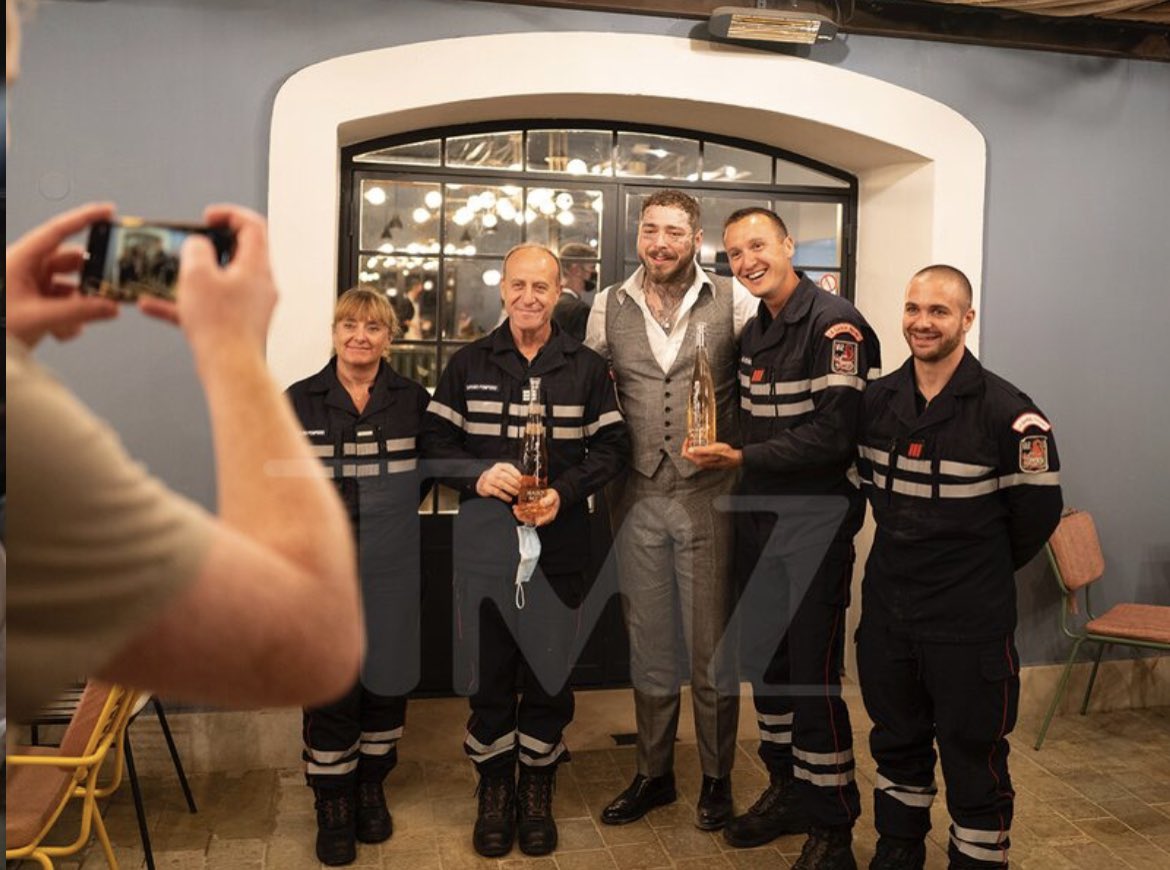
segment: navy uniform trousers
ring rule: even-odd
[[[874,723],[870,746],[878,768],[875,786],[875,826],[880,835],[922,840],[930,827],[930,808],[937,791],[934,776],[937,746],[947,787],[947,809],[952,820],[949,848],[951,868],[999,867],[1007,864],[1014,793],[1008,769],[1008,735],[1016,723],[1019,694],[1019,660],[1011,634],[985,641],[941,642],[914,640],[889,619],[864,611],[858,634],[858,658],[864,702]]]
[[[736,514],[736,577],[741,596],[737,621],[740,638],[741,674],[751,681],[761,740],[758,753],[772,776],[794,776],[802,804],[816,823],[828,826],[851,825],[860,814],[860,796],[856,785],[851,726],[840,683],[845,623],[854,559],[853,539],[863,515],[864,503],[859,496],[847,500],[843,497],[822,497],[831,508],[820,521],[805,519],[817,525],[815,530],[798,520],[795,528],[777,528],[777,514],[751,511]],[[768,553],[763,552],[774,532],[779,536]],[[808,541],[819,537],[820,545],[806,546]]]

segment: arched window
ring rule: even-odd
[[[593,270],[596,289],[621,280],[636,269],[635,234],[641,200],[651,192],[668,186],[685,190],[701,201],[704,237],[699,259],[706,268],[728,274],[721,246],[722,222],[732,211],[753,204],[773,208],[783,217],[796,243],[795,265],[822,286],[852,298],[858,184],[851,174],[798,156],[735,138],[718,138],[671,129],[607,125],[592,121],[539,120],[421,131],[353,145],[342,151],[342,205],[338,292],[359,283],[382,288],[391,298],[404,324],[393,348],[396,369],[431,388],[452,352],[495,327],[501,315],[498,284],[502,254],[523,240],[544,243]]]

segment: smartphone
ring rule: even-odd
[[[180,247],[189,235],[198,234],[208,237],[214,245],[219,263],[224,265],[231,260],[235,246],[234,234],[228,228],[166,223],[154,223],[132,217],[123,217],[114,221],[101,221],[91,225],[88,242],[87,259],[82,271],[81,288],[84,293],[102,296],[123,302],[133,302],[143,293],[173,300],[178,275]]]

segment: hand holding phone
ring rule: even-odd
[[[85,252],[77,246],[64,243],[69,237],[83,230],[95,221],[110,219],[114,208],[108,204],[89,204],[64,213],[35,228],[6,248],[6,331],[31,348],[49,331],[62,341],[76,336],[87,322],[115,317],[119,308],[111,300],[79,294],[74,275],[82,268]]]
[[[81,283],[82,292],[122,302],[134,302],[147,295],[173,301],[179,272],[180,251],[185,240],[193,235],[205,236],[213,242],[220,265],[226,265],[230,261],[235,245],[234,234],[224,226],[202,226],[168,223],[151,223],[139,218],[123,217],[117,220],[99,220],[91,225],[87,255]]]

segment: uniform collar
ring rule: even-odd
[[[940,392],[930,403],[922,415],[918,415],[915,400],[917,389],[914,373],[914,361],[912,356],[905,361],[886,388],[894,392],[891,406],[902,422],[912,429],[919,429],[945,421],[956,413],[957,399],[977,393],[983,381],[983,368],[969,349],[965,349],[958,366],[950,379]]]
[[[792,295],[776,317],[772,317],[764,301],[760,299],[757,316],[753,326],[753,340],[751,351],[757,353],[775,345],[782,340],[786,327],[800,322],[809,315],[818,289],[803,273],[799,273],[800,280]]]
[[[407,386],[409,382],[399,374],[384,360],[380,360],[378,371],[370,391],[370,398],[364,410],[359,415],[351,398],[337,375],[337,358],[335,354],[321,370],[310,378],[307,388],[310,393],[324,394],[326,406],[336,408],[361,417],[367,416],[382,410],[391,404],[393,391]]]
[[[518,349],[511,332],[508,318],[489,335],[489,344],[493,361],[515,379],[522,380],[532,376],[541,376],[565,364],[567,355],[574,354],[582,346],[579,341],[564,332],[555,321],[550,321],[551,334],[548,340],[540,349],[530,364]]]

